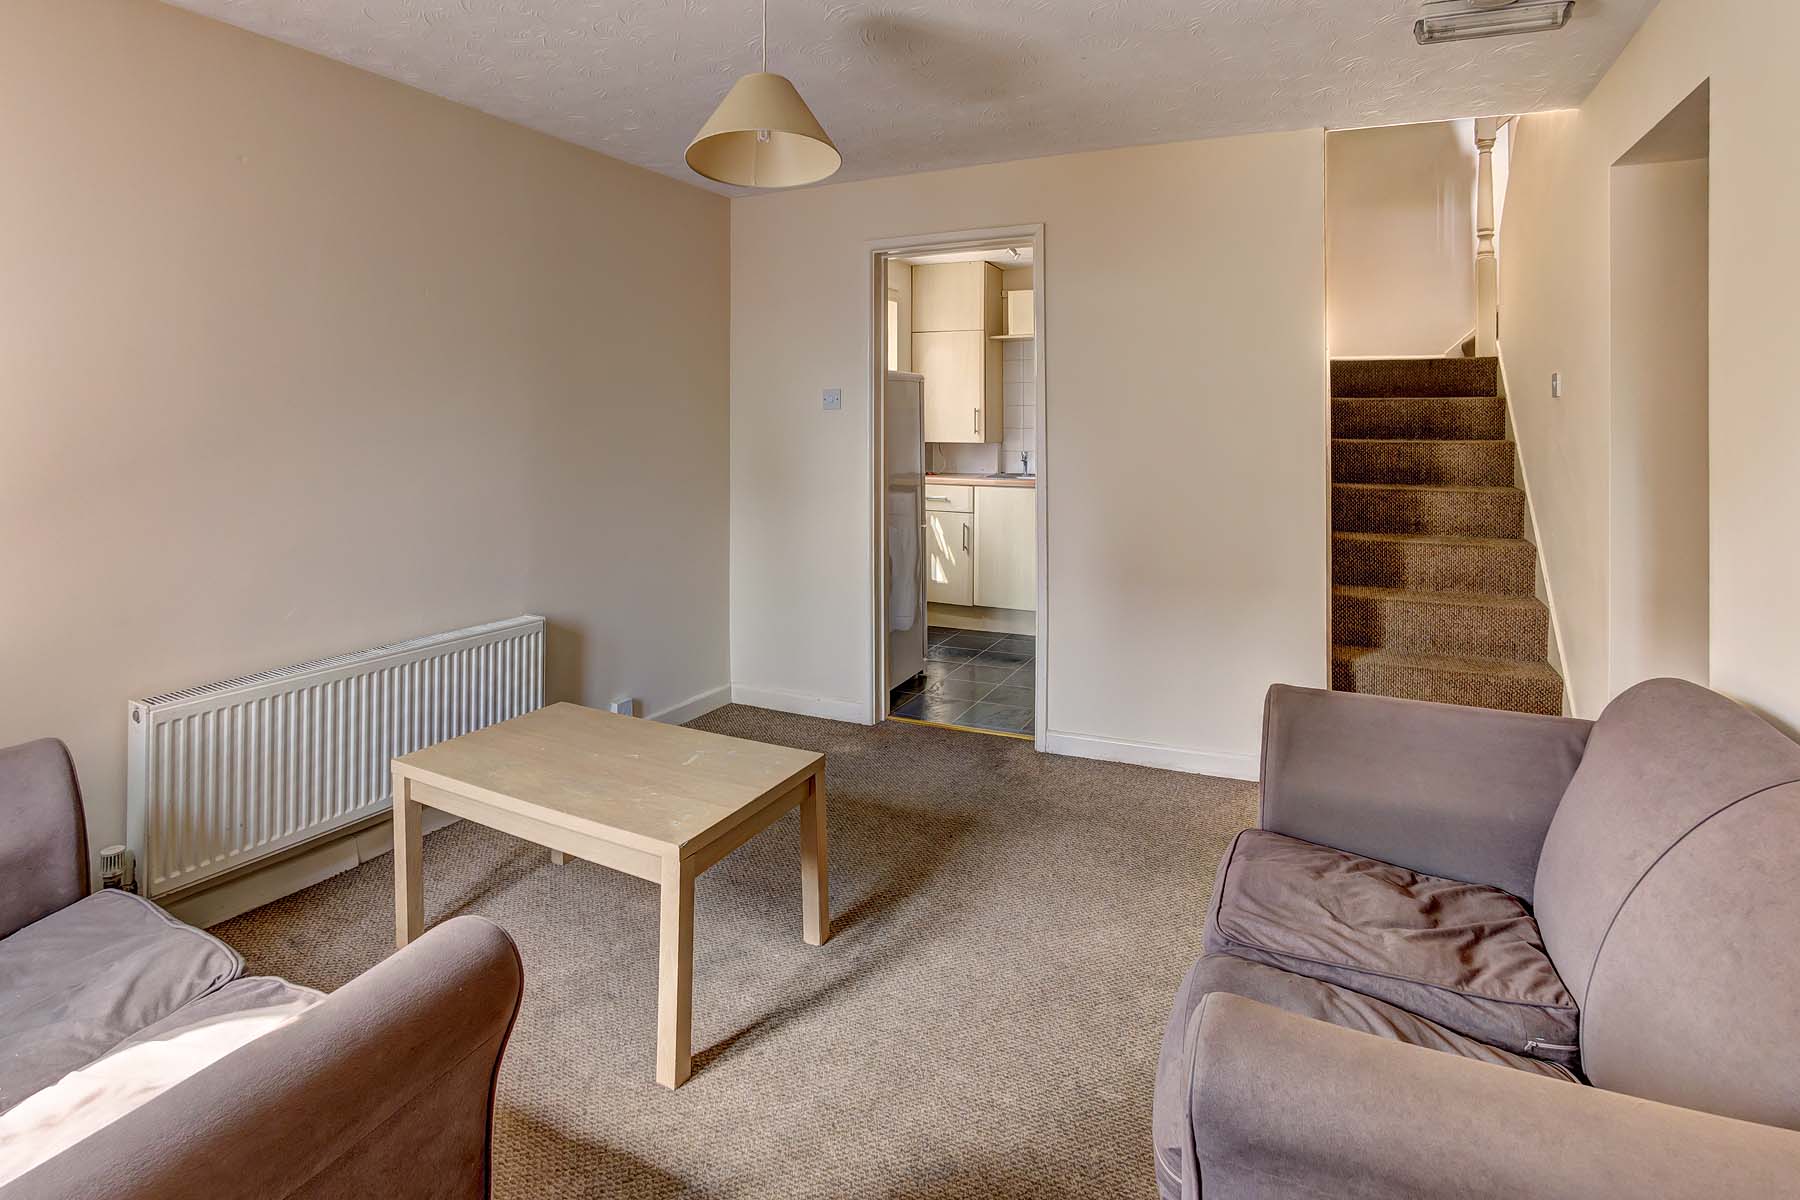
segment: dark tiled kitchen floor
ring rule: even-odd
[[[892,716],[1013,735],[1032,735],[1035,706],[1035,639],[1032,635],[988,633],[933,626],[928,629],[927,661],[923,673],[894,687],[890,700]]]

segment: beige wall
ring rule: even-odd
[[[1578,710],[1591,716],[1608,695],[1608,458],[1611,424],[1609,173],[1612,165],[1698,86],[1711,80],[1709,524],[1711,533],[1710,672],[1712,685],[1751,704],[1793,730],[1800,727],[1800,625],[1793,612],[1800,589],[1800,363],[1791,352],[1798,323],[1794,281],[1800,277],[1800,224],[1792,219],[1800,194],[1800,141],[1792,133],[1800,87],[1791,52],[1800,39],[1800,9],[1753,0],[1664,0],[1580,110],[1524,118],[1516,134],[1502,254],[1502,351]],[[1548,398],[1550,372],[1564,373],[1564,399]]]
[[[1327,135],[1327,317],[1330,352],[1337,357],[1441,355],[1468,335],[1475,327],[1474,202],[1476,167],[1473,121],[1465,120],[1336,132]]]
[[[1612,334],[1612,443],[1609,461],[1609,689],[1613,694],[1647,678],[1674,676],[1705,684],[1709,677],[1708,393],[1707,162],[1703,159],[1615,166],[1611,172]]]
[[[870,245],[876,239],[1042,222],[1047,453],[1049,712],[1052,748],[1237,773],[1254,772],[1262,696],[1271,681],[1323,684],[1328,658],[1322,132],[1314,131],[1055,157],[732,201],[732,681],[742,700],[860,720],[871,711]],[[843,387],[843,411],[821,412],[819,390]]]
[[[725,200],[357,71],[146,0],[8,0],[0,23],[0,379],[0,744],[51,734],[70,741],[86,788],[95,847],[123,836],[124,712],[130,697],[525,611],[551,618],[551,693],[598,703],[629,692],[659,710],[727,682],[728,211]]]

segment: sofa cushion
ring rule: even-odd
[[[1231,955],[1206,955],[1193,966],[1180,987],[1163,1038],[1155,1086],[1153,1127],[1157,1177],[1165,1196],[1180,1195],[1181,1146],[1190,1129],[1188,1107],[1193,1081],[1186,1076],[1187,1043],[1194,1014],[1207,994],[1223,992],[1262,1002],[1298,1015],[1391,1040],[1573,1083],[1576,1077],[1564,1066],[1508,1052],[1471,1039],[1419,1016],[1356,991]]]
[[[180,922],[146,900],[121,890],[106,890],[84,898],[0,940],[0,1112],[113,1049],[130,1036],[212,992],[240,974],[243,960],[220,940]]]
[[[288,1023],[324,997],[319,992],[270,977],[235,980],[133,1035],[98,1059],[67,1074],[0,1114],[0,1188],[249,1042]]]
[[[1579,1011],[1546,954],[1531,915],[1522,901],[1498,889],[1435,877],[1262,830],[1240,833],[1221,867],[1205,937],[1207,952],[1229,954],[1344,987],[1399,1007],[1474,1039],[1512,1052],[1561,1061],[1574,1061]]]

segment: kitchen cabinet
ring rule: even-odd
[[[924,486],[924,500],[927,511],[946,511],[972,514],[974,510],[973,485],[960,484],[946,484],[929,481]]]
[[[1001,348],[980,330],[915,334],[913,340],[913,369],[924,377],[922,393],[924,440],[929,443],[992,443],[1002,441],[1002,415]]]
[[[1035,488],[992,484],[948,484],[929,480],[925,484],[927,581],[926,598],[929,603],[1035,611],[1037,586],[1036,495]]]
[[[1001,271],[990,262],[972,262],[918,265],[912,271],[913,297],[912,329],[913,333],[952,332],[978,330],[994,335],[1001,332],[1003,295]]]
[[[924,438],[927,443],[1000,443],[1003,438],[1003,401],[1002,354],[1000,344],[992,339],[1001,332],[1004,303],[999,269],[988,262],[919,265],[913,268],[912,370],[923,375]]]
[[[970,606],[973,602],[973,582],[974,514],[969,512],[946,512],[932,511],[927,514],[927,570],[926,599],[930,603]]]
[[[1016,290],[1004,292],[1005,327],[1003,333],[999,335],[1003,340],[1028,339],[1035,336],[1035,318],[1034,293],[1030,290]]]
[[[976,606],[1035,611],[1037,580],[1036,499],[1035,488],[984,486],[974,488],[974,570],[973,601]]]

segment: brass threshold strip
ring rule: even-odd
[[[890,714],[887,719],[899,722],[934,728],[953,730],[1017,740],[1034,741],[1034,736],[1030,734],[930,721]]]

